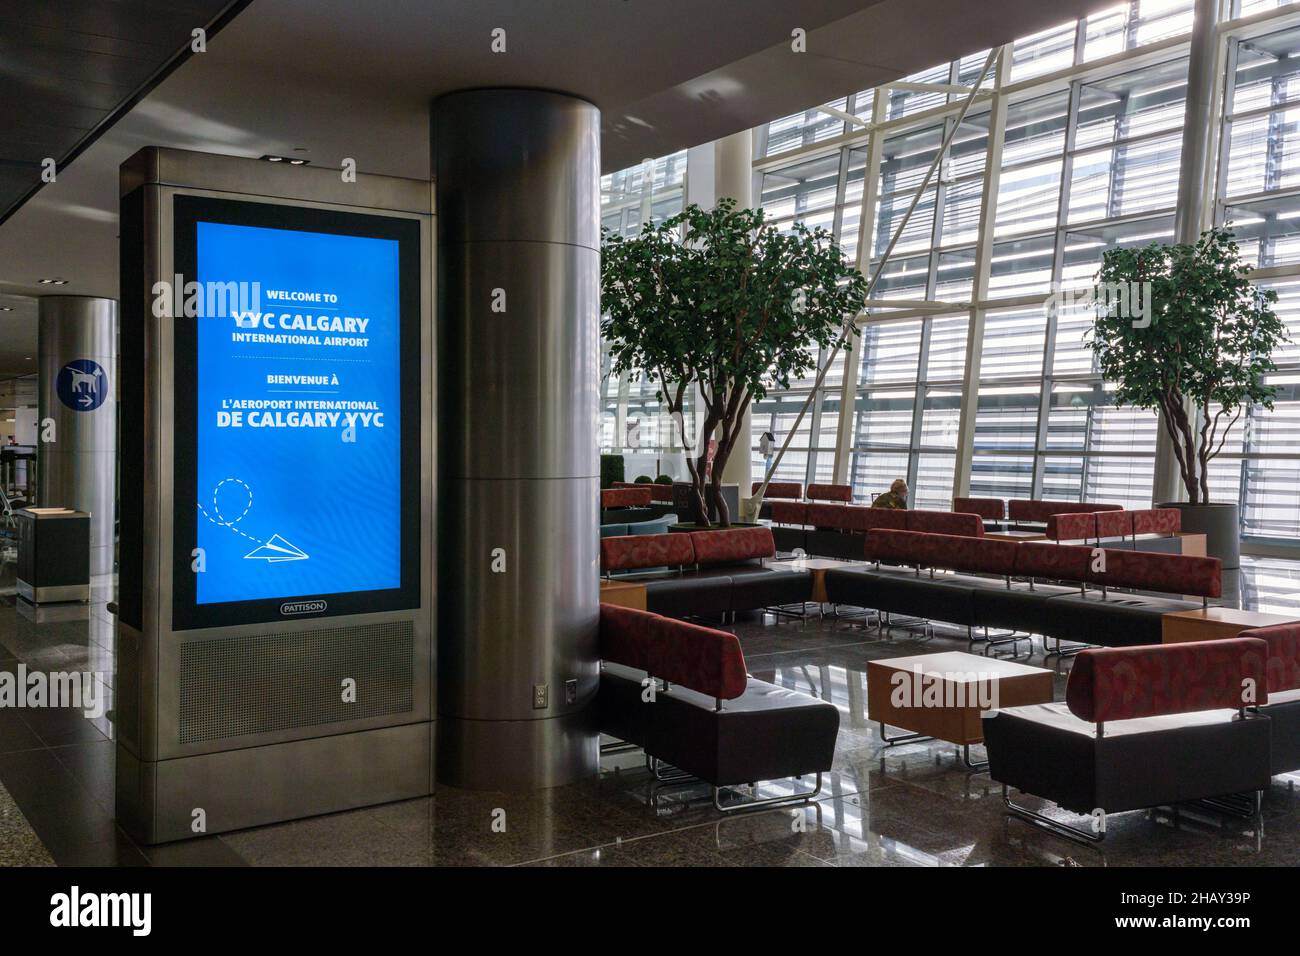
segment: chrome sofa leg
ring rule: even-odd
[[[663,762],[647,753],[646,758],[646,766],[658,782],[677,782],[696,779],[695,776]],[[666,770],[662,768],[670,768]]]
[[[617,755],[636,751],[642,748],[638,745],[625,741],[617,741],[619,742],[601,745],[599,749],[599,753],[601,757]]]
[[[987,770],[989,766],[988,759],[981,762],[972,762],[970,754],[971,743],[962,745],[962,758],[965,765],[968,769],[977,772],[982,772]]]
[[[1263,791],[1259,790],[1208,798],[1203,798],[1194,802],[1198,805],[1233,816],[1249,819],[1253,819],[1259,817],[1262,811],[1262,803]]]
[[[786,796],[782,796],[745,801],[728,806],[724,806],[721,801],[721,793],[724,788],[715,786],[712,789],[714,806],[719,812],[726,813],[742,812],[757,809],[763,809],[775,806],[807,803],[820,794],[823,785],[822,772],[817,772],[816,777],[816,784],[812,790]]]
[[[1098,832],[1086,830],[1063,823],[1038,812],[1012,802],[1007,784],[1003,784],[1003,801],[1008,814],[1047,831],[1073,841],[1087,845],[1099,844],[1105,839],[1105,829]]]
[[[932,736],[919,733],[909,733],[896,736],[891,738],[886,734],[886,725],[882,722],[877,721],[880,739],[886,744],[884,745],[892,747],[904,743],[927,740],[934,740]]]

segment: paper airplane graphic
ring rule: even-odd
[[[279,534],[275,534],[265,543],[244,556],[247,559],[265,560],[269,563],[288,561],[305,560],[309,558],[307,554],[283,538]]]

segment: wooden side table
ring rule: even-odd
[[[647,610],[647,594],[645,585],[640,583],[625,581],[601,579],[600,583],[599,602],[641,610]]]
[[[1045,532],[1025,530],[1004,529],[995,531],[986,531],[984,537],[1001,540],[1022,541],[1043,541],[1048,539]]]
[[[809,602],[823,604],[830,603],[826,593],[825,582],[826,570],[857,567],[864,568],[868,566],[862,561],[849,561],[826,558],[797,558],[791,560],[771,561],[769,567],[800,571],[808,571],[812,579],[812,590]]]
[[[1162,642],[1167,644],[1237,637],[1244,630],[1293,623],[1300,619],[1289,615],[1259,612],[1219,606],[1167,613],[1162,617]]]

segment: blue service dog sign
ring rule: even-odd
[[[67,407],[78,412],[87,412],[100,408],[109,392],[109,380],[106,372],[98,363],[90,359],[78,359],[65,364],[57,376],[55,388],[60,401]]]
[[[197,319],[196,541],[206,554],[206,572],[196,575],[197,605],[391,589],[402,586],[401,479],[400,273],[399,242],[389,239],[215,222],[197,222],[197,270],[202,283],[258,283],[260,303]],[[322,608],[292,607],[281,614],[319,612]]]

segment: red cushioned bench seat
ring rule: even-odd
[[[648,755],[712,784],[718,809],[745,809],[806,800],[820,791],[821,774],[831,769],[839,723],[839,710],[830,703],[749,677],[736,635],[636,610],[602,604],[600,622],[602,670],[596,705],[601,731],[643,747]],[[720,789],[727,786],[816,774],[816,787],[797,794],[725,807],[720,803]],[[648,702],[643,694],[650,678],[665,682]]]
[[[1252,681],[1267,701],[1264,679],[1267,644],[1259,640],[1237,638],[1135,648],[1095,648],[1080,652],[1071,670],[1064,703],[1002,709],[984,717],[983,728],[991,778],[1005,787],[1039,796],[1077,814],[1112,813],[1248,792],[1256,795],[1270,783],[1270,721],[1246,714],[1242,683]],[[1015,815],[1074,839],[1098,839],[1103,836],[1044,816],[1008,800],[1008,809]]]
[[[692,532],[608,537],[600,540],[602,574],[619,573],[646,586],[648,610],[675,617],[716,617],[733,612],[804,603],[811,599],[813,580],[809,572],[768,566],[763,562],[775,556],[776,550],[771,528],[747,527]]]
[[[1183,594],[1209,598],[1221,595],[1221,569],[1217,559],[1073,545],[923,533],[877,528],[866,534],[865,557],[880,566],[828,571],[825,579],[829,601],[961,625],[1025,631],[1067,641],[1115,646],[1161,643],[1165,613],[1201,607]]]
[[[1269,718],[1271,742],[1271,767],[1273,775],[1300,771],[1300,623],[1245,630],[1239,637],[1263,640],[1269,649],[1266,666],[1267,703],[1259,707],[1259,712]]]

